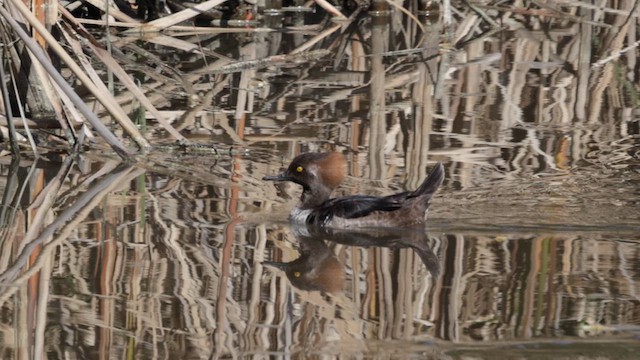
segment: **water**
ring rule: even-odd
[[[638,74],[630,55],[602,67],[579,63],[574,34],[589,28],[605,40],[604,29],[578,21],[552,37],[511,24],[512,31],[468,43],[452,55],[426,61],[413,53],[380,56],[406,47],[393,41],[402,39],[412,43],[416,25],[366,18],[364,38],[351,27],[327,45],[336,52],[333,58],[297,65],[247,69],[217,81],[235,85],[221,93],[202,85],[204,104],[181,124],[191,137],[218,149],[215,154],[160,150],[153,151],[133,167],[121,164],[104,153],[90,152],[73,159],[52,152],[37,162],[2,163],[4,193],[0,261],[0,358],[99,358],[467,358],[635,358],[639,349],[640,234],[640,119],[632,80]],[[339,194],[385,194],[416,187],[438,160],[444,163],[447,178],[432,203],[426,230],[353,233],[316,232],[290,227],[285,218],[300,192],[296,185],[264,183],[260,178],[277,173],[300,152],[337,150],[347,154],[349,174]],[[308,39],[299,34],[261,33],[234,38],[246,58],[259,58],[286,52]],[[438,38],[428,37],[421,43],[424,59],[439,47]],[[216,38],[205,45],[220,51],[228,44]],[[185,93],[167,94],[178,108]],[[558,66],[550,53],[574,67]]]
[[[96,162],[92,172],[83,175],[75,168],[66,183],[66,202],[59,201],[55,215],[95,189],[112,186],[85,200],[68,224],[59,226],[48,246],[30,249],[31,257],[20,263],[18,243],[4,240],[2,259],[5,264],[3,306],[4,317],[3,352],[9,358],[28,351],[24,346],[39,344],[49,357],[120,357],[135,353],[135,358],[288,357],[329,355],[404,358],[477,356],[491,359],[498,351],[512,356],[566,354],[567,358],[584,353],[586,347],[603,344],[587,356],[632,357],[640,329],[637,309],[640,247],[637,222],[623,222],[613,214],[600,214],[601,223],[592,224],[558,205],[544,206],[550,198],[503,193],[503,205],[494,206],[491,197],[467,202],[466,212],[456,219],[450,198],[460,207],[463,190],[456,190],[450,177],[434,200],[427,231],[351,234],[307,234],[305,229],[292,229],[285,221],[290,201],[284,201],[273,184],[258,180],[279,166],[245,155],[220,160],[209,179],[198,181]],[[351,179],[343,192],[387,193],[392,187]],[[545,217],[525,218],[521,227],[515,217],[532,210],[545,211],[556,210]],[[104,184],[90,178],[101,170],[113,177]],[[16,212],[13,224],[25,224],[25,210]],[[12,226],[14,239],[24,238],[22,226]],[[35,171],[46,179],[56,172],[54,168]],[[627,219],[637,215],[637,209],[627,205]],[[558,224],[557,218],[577,218],[574,223]],[[296,262],[293,269],[283,268],[282,262]],[[393,242],[397,248],[374,246]],[[424,257],[410,244],[420,244]]]

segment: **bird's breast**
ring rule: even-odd
[[[311,210],[307,209],[301,209],[298,207],[294,207],[291,212],[289,216],[289,220],[294,223],[303,224],[307,222],[307,220],[311,213]]]

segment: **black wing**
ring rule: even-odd
[[[411,191],[405,191],[398,193],[394,194],[383,197],[388,201],[396,202],[400,202],[404,201],[410,197],[411,197],[412,193]]]
[[[390,197],[383,197],[360,195],[336,198],[325,201],[317,211],[314,211],[315,218],[309,220],[311,223],[322,224],[327,222],[334,216],[350,219],[364,217],[376,211],[391,211],[396,210],[401,207],[401,203],[394,198]]]

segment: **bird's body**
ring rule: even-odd
[[[444,179],[444,168],[439,162],[421,185],[414,191],[407,191],[387,196],[355,195],[331,198],[331,193],[343,180],[346,175],[346,161],[343,155],[336,152],[331,153],[308,153],[297,156],[291,163],[285,172],[279,175],[264,177],[264,180],[279,181],[289,181],[302,185],[303,191],[299,202],[292,210],[288,219],[295,223],[336,228],[365,227],[404,227],[424,224],[431,198]]]

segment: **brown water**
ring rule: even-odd
[[[0,263],[0,358],[164,358],[484,358],[638,358],[640,326],[640,111],[637,106],[637,66],[630,55],[602,66],[580,62],[579,35],[589,29],[605,42],[610,31],[584,22],[556,24],[545,32],[511,24],[509,30],[464,44],[450,55],[424,61],[439,45],[437,36],[416,43],[425,50],[409,54],[389,52],[417,46],[393,41],[420,38],[417,27],[396,13],[392,19],[365,18],[360,35],[352,26],[330,42],[331,58],[302,65],[289,64],[241,71],[224,79],[235,86],[212,95],[184,127],[194,140],[217,147],[217,154],[154,151],[133,168],[94,152],[79,156],[68,169],[62,155],[50,154],[37,162],[3,163],[3,197]],[[447,178],[432,203],[426,230],[383,233],[314,233],[290,227],[285,220],[300,191],[296,186],[264,183],[261,177],[279,172],[297,153],[337,150],[347,154],[350,176],[338,191],[342,194],[385,194],[416,187],[438,160],[444,162]],[[299,34],[261,33],[234,38],[246,58],[254,59],[286,52],[308,38]],[[222,52],[227,34],[205,45]],[[172,92],[176,104],[183,94]]]

